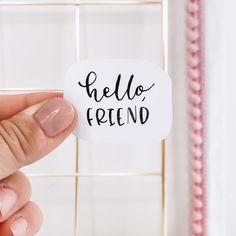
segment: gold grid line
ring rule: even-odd
[[[77,235],[78,227],[78,216],[79,200],[79,177],[83,176],[79,174],[79,139],[80,138],[76,137],[76,166],[75,171],[77,172],[73,175],[75,178],[75,201],[74,218],[74,234],[75,236]]]
[[[168,0],[163,0],[161,5],[162,7],[162,18],[161,16],[162,26],[162,67],[165,72],[168,72]],[[166,188],[166,141],[164,140],[163,139],[161,143],[162,147],[162,174],[162,225],[162,230],[161,235],[163,236],[167,236],[167,215]]]
[[[151,176],[162,177],[162,173],[160,172],[98,172],[88,173],[76,172],[74,173],[58,173],[52,174],[48,173],[42,174],[27,174],[28,177],[33,178],[55,178],[66,177],[70,178],[79,177],[77,178],[86,177],[132,177],[145,176],[149,177]]]
[[[80,162],[79,155],[79,139],[80,138],[76,137],[76,163],[75,172],[76,172],[75,179],[75,198],[74,225],[74,236],[77,236],[78,228],[78,219],[79,201],[79,167],[80,165],[79,160]],[[76,36],[76,62],[79,62],[80,60],[80,9],[79,5],[76,5],[75,10],[75,24],[76,30],[75,28]],[[75,2],[77,3],[80,1],[78,0]]]
[[[161,143],[162,147],[161,160],[162,158],[162,169],[161,173],[162,185],[162,199],[161,218],[162,216],[161,221],[162,221],[161,226],[161,234],[162,236],[166,236],[167,232],[166,231],[166,159],[165,144],[166,144],[164,139]]]
[[[155,4],[161,4],[162,2],[162,0],[137,0],[113,1],[93,0],[90,0],[86,1],[82,1],[62,2],[43,2],[45,1],[37,2],[23,1],[15,2],[11,2],[7,1],[3,2],[0,2],[0,6],[63,6],[70,6],[89,5],[99,6],[110,5],[136,5]]]
[[[6,95],[22,93],[29,93],[44,92],[48,92],[63,93],[63,90],[57,89],[42,89],[44,88],[40,89],[30,88],[29,89],[23,88],[8,88],[6,89],[0,88],[0,95]]]

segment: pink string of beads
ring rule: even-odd
[[[204,163],[204,135],[203,102],[204,102],[202,80],[203,80],[202,71],[202,59],[201,55],[202,51],[201,30],[202,25],[201,10],[201,0],[188,0],[187,5],[187,17],[186,21],[187,33],[186,37],[187,39],[187,74],[189,86],[189,97],[188,101],[189,105],[189,116],[190,124],[189,122],[190,138],[190,151],[192,162],[192,179],[193,185],[192,192],[193,196],[192,217],[192,236],[206,236],[206,216],[205,212],[206,207],[205,196],[205,186]]]

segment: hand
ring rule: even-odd
[[[31,193],[31,187],[29,182],[25,175],[17,170],[38,160],[47,154],[59,145],[72,131],[76,124],[76,114],[72,105],[67,102],[62,98],[62,94],[56,93],[36,93],[34,94],[7,96],[0,96],[0,236],[31,236],[38,232],[42,223],[42,215],[40,210],[36,204],[30,201]]]

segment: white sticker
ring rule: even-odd
[[[123,60],[95,60],[81,61],[80,63],[72,65],[67,74],[65,85],[64,97],[73,104],[77,111],[78,115],[78,125],[73,133],[83,139],[88,141],[103,142],[137,143],[138,142],[155,142],[164,139],[168,134],[170,130],[172,121],[172,89],[171,80],[167,74],[156,64],[141,60]]]

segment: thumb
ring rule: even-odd
[[[8,120],[4,120],[0,122],[0,179],[4,178],[10,175],[22,166],[30,164],[38,160],[56,148],[73,130],[76,124],[76,114],[72,105],[62,98],[54,98],[32,106]]]

